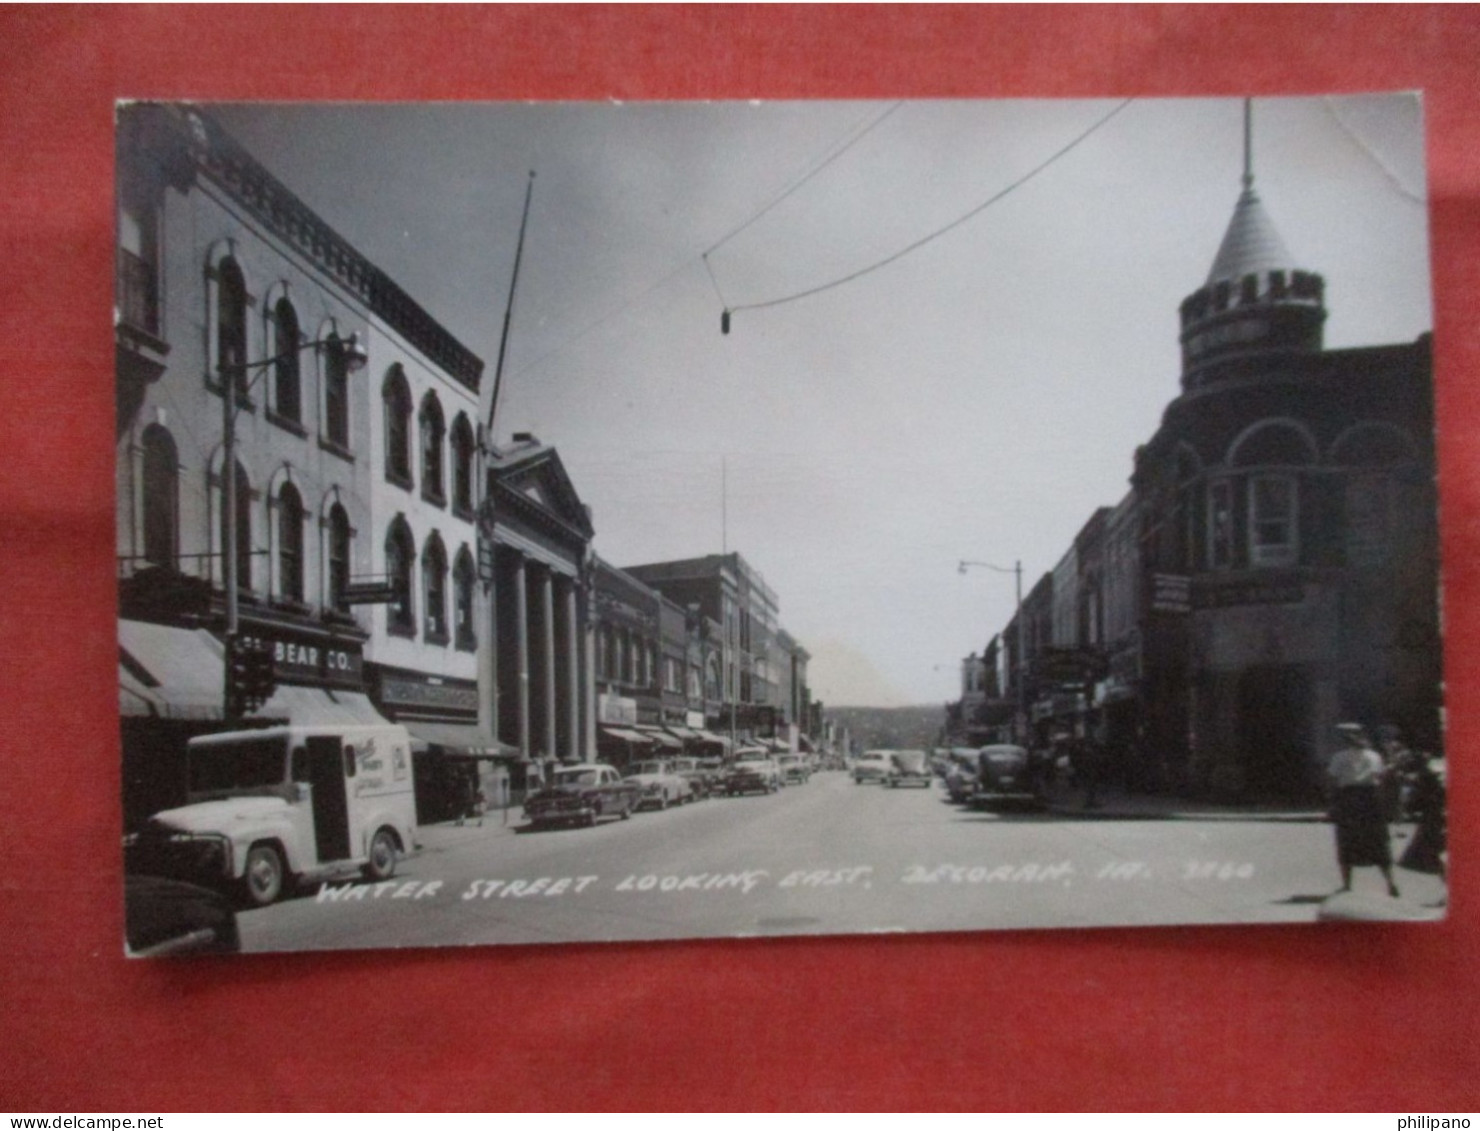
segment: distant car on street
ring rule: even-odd
[[[874,750],[863,753],[855,762],[852,771],[852,776],[855,784],[874,783],[881,782],[886,779],[891,765],[889,757],[891,752],[886,750]]]
[[[949,762],[943,777],[949,799],[954,803],[963,804],[970,801],[975,792],[979,776],[980,751],[976,748],[954,747],[948,753]]]
[[[584,763],[556,768],[549,785],[526,798],[523,812],[534,828],[563,824],[590,826],[603,817],[626,819],[637,806],[642,791],[635,784],[624,781],[614,768],[602,763]]]
[[[680,805],[692,799],[694,795],[688,780],[676,772],[672,762],[665,760],[646,760],[634,764],[626,775],[626,780],[638,786],[641,792],[637,806],[665,809],[671,804]]]
[[[978,770],[975,789],[970,798],[970,804],[976,808],[987,809],[1007,806],[1040,807],[1044,802],[1041,784],[1030,754],[1024,747],[1013,745],[992,745],[981,748],[978,754]]]
[[[781,789],[781,772],[774,758],[758,756],[746,756],[737,761],[731,768],[725,780],[725,790],[728,795],[756,792],[769,793]]]
[[[920,786],[928,789],[931,785],[932,777],[926,752],[922,750],[898,750],[890,752],[888,769],[882,784],[892,788],[903,786]]]
[[[699,759],[688,757],[674,758],[671,763],[671,771],[688,782],[691,793],[691,799],[704,799],[714,792],[720,776],[717,770],[703,765]]]
[[[802,757],[795,755],[780,755],[777,760],[784,784],[804,784],[810,779],[811,771],[810,766]]]

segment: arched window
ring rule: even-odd
[[[276,304],[273,313],[273,357],[277,359],[274,368],[274,386],[273,409],[277,416],[294,423],[302,423],[300,359],[299,354],[300,336],[299,325],[295,309],[287,297],[281,297]]]
[[[329,443],[343,450],[348,450],[350,431],[348,385],[348,358],[337,334],[331,333],[327,338],[321,352],[324,375],[324,436]]]
[[[328,521],[328,606],[336,611],[348,612],[349,608],[345,596],[350,577],[352,533],[348,516],[343,506],[336,503],[330,511]]]
[[[385,544],[386,574],[394,589],[395,598],[387,607],[388,631],[394,635],[415,636],[415,620],[412,575],[415,558],[415,544],[410,530],[404,519],[398,517],[390,526]]]
[[[245,279],[240,268],[232,258],[226,258],[217,265],[217,372],[224,384],[229,381],[239,396],[245,397],[247,389],[247,375],[244,367],[247,361],[247,293]]]
[[[1248,565],[1252,567],[1279,567],[1297,565],[1300,559],[1300,472],[1272,470],[1247,475],[1242,511],[1247,517],[1246,530]],[[1228,464],[1237,469],[1295,469],[1316,463],[1317,446],[1309,431],[1297,421],[1285,419],[1264,420],[1244,431],[1230,446]],[[1232,527],[1236,528],[1241,520],[1232,480],[1227,487]]]
[[[387,480],[409,490],[412,485],[410,438],[411,394],[403,371],[398,364],[387,373],[382,392],[385,426],[385,475]]]
[[[465,545],[459,551],[454,569],[454,596],[455,648],[464,651],[477,651],[477,635],[474,620],[476,570],[472,555]]]
[[[473,431],[466,414],[458,413],[451,430],[453,493],[452,502],[454,511],[464,517],[472,517],[474,508],[473,495],[475,441]]]
[[[1366,422],[1349,429],[1332,446],[1331,461],[1343,467],[1344,560],[1347,565],[1359,568],[1386,568],[1402,559],[1411,516],[1426,509],[1418,478],[1405,472],[1420,461],[1415,444],[1404,430],[1382,422]]]
[[[447,587],[448,571],[446,553],[440,536],[434,532],[429,539],[422,554],[422,569],[424,590],[425,618],[424,638],[430,643],[445,644],[449,639],[447,615]]]
[[[149,564],[175,569],[178,549],[178,459],[176,445],[167,429],[154,423],[145,430],[142,441],[143,453],[142,497],[143,527],[143,556]]]
[[[1288,420],[1269,420],[1256,425],[1242,433],[1231,445],[1228,462],[1234,467],[1283,466],[1302,466],[1316,462],[1316,450],[1314,441],[1304,427]]]
[[[252,551],[251,486],[244,468],[238,460],[235,465],[235,539],[236,583],[238,591],[248,591],[252,590]],[[223,563],[231,540],[228,530],[224,490],[218,493],[221,500],[219,532]]]
[[[433,392],[428,392],[422,402],[419,415],[422,485],[423,498],[440,505],[445,504],[444,467],[443,447],[445,432],[445,420],[439,400]]]
[[[302,604],[304,597],[304,509],[300,493],[291,482],[285,482],[278,494],[278,570],[279,596],[285,600]]]

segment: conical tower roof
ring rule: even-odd
[[[1294,267],[1294,261],[1252,186],[1252,176],[1246,176],[1245,184],[1207,279],[1209,285],[1227,279],[1238,279],[1250,274],[1261,275],[1272,270],[1289,270]]]

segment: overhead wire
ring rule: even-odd
[[[1130,105],[1135,99],[1128,98],[1038,165],[963,215],[886,257],[831,281],[773,299],[730,306],[725,309],[725,326],[730,314],[740,311],[764,309],[807,298],[854,281],[894,263],[967,222],[1036,177],[1080,145]]]

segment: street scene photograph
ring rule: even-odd
[[[1196,924],[1443,919],[1448,865],[1431,296],[1422,98],[1398,93],[1287,98],[601,103],[119,103],[116,109],[116,529],[125,949],[133,955]]]

